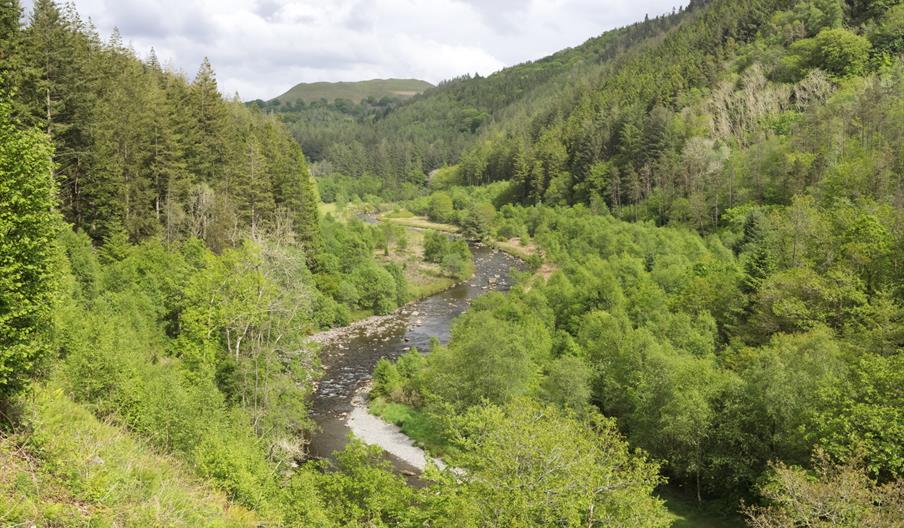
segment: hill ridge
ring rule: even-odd
[[[372,96],[379,99],[387,96],[410,97],[421,93],[435,86],[430,83],[416,78],[375,78],[358,81],[329,81],[303,82],[297,84],[271,101],[279,101],[283,103],[292,103],[300,100],[306,102],[318,101],[324,99],[331,101],[338,99],[347,99],[357,103]]]

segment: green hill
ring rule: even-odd
[[[376,79],[367,81],[351,82],[330,82],[300,83],[275,99],[283,103],[293,103],[298,101],[313,102],[323,99],[330,101],[338,99],[346,99],[357,103],[370,97],[377,99],[385,97],[411,97],[419,94],[432,87],[431,83],[415,79]]]
[[[308,159],[315,163],[325,161],[332,171],[361,183],[365,175],[377,176],[383,183],[354,191],[360,193],[379,191],[394,197],[406,196],[410,185],[421,186],[426,182],[425,174],[437,168],[461,161],[462,155],[482,138],[501,128],[527,129],[529,119],[537,115],[547,115],[569,105],[580,89],[598,84],[619,61],[636,54],[637,48],[656,42],[691,16],[693,10],[682,10],[674,15],[658,17],[607,32],[573,48],[565,49],[547,57],[509,67],[487,77],[467,75],[444,81],[422,95],[391,104],[323,104],[293,105],[271,101],[266,107],[275,108],[293,131]]]
[[[0,526],[444,526],[735,527],[745,515],[749,527],[904,527],[904,182],[904,0],[689,0],[685,8],[601,35],[576,47],[487,76],[462,76],[410,97],[380,97],[329,90],[319,97],[308,84],[292,100],[238,104],[224,100],[206,59],[193,81],[138,58],[117,36],[105,45],[76,12],[51,0],[36,1],[26,26],[18,0],[0,2],[0,310]],[[387,314],[412,297],[411,264],[430,266],[441,280],[469,268],[474,257],[463,243],[434,230],[412,239],[398,224],[371,225],[351,217],[359,211],[381,211],[385,219],[424,217],[526,261],[510,290],[480,296],[455,320],[446,342],[377,363],[372,375],[372,406],[451,468],[428,470],[417,489],[385,459],[380,448],[355,442],[324,460],[311,457],[309,441],[317,428],[310,394],[340,378],[309,337],[371,313]]]

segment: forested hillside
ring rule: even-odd
[[[254,231],[283,217],[314,255],[320,246],[316,214],[317,199],[304,158],[277,121],[222,99],[210,63],[204,62],[190,83],[182,76],[164,72],[154,55],[145,62],[139,61],[116,34],[106,44],[70,9],[62,10],[49,2],[37,2],[27,29],[8,33],[9,71],[5,73],[7,88],[15,93],[14,114],[24,125],[42,129],[55,141],[54,173],[60,184],[61,210],[66,220],[98,242],[123,232],[133,243],[160,234],[169,242],[195,235],[217,249],[236,244],[243,229]]]
[[[525,123],[527,118],[550,106],[568,101],[572,97],[570,86],[595,82],[613,60],[622,55],[638,43],[653,39],[679,22],[683,13],[647,21],[591,39],[579,47],[562,51],[546,58],[505,69],[489,77],[467,75],[446,81],[409,101],[387,99],[351,104],[347,101],[333,101],[303,105],[267,105],[282,116],[315,166],[315,171],[324,187],[325,194],[331,201],[336,191],[346,196],[370,194],[393,198],[413,197],[426,182],[430,172],[459,160],[464,150],[492,132],[498,122]]]
[[[901,2],[783,1],[696,2],[667,30],[614,58],[597,79],[565,84],[555,104],[535,106],[534,115],[497,120],[465,151],[457,165],[442,171],[431,183],[433,194],[404,203],[411,212],[461,224],[475,236],[521,247],[541,270],[523,291],[485,299],[458,322],[448,347],[435,347],[424,361],[380,366],[376,391],[387,403],[412,407],[408,414],[439,424],[468,409],[505,404],[527,395],[583,413],[600,411],[615,420],[630,442],[660,460],[673,489],[682,489],[701,502],[754,503],[745,510],[752,526],[900,526],[904,521],[901,509],[904,327],[902,178],[904,133],[904,6]],[[424,439],[441,450],[455,449],[455,436],[439,425]]]
[[[387,313],[410,298],[402,269],[375,258],[375,248],[386,235],[377,227],[319,218],[317,191],[300,148],[280,121],[220,95],[213,69],[206,59],[192,79],[163,68],[153,55],[143,61],[115,35],[105,43],[71,6],[38,0],[26,20],[17,1],[0,2],[0,170],[0,524],[81,525],[249,525],[286,519],[303,509],[306,497],[289,499],[284,491],[294,466],[305,459],[305,438],[312,427],[306,399],[320,370],[316,351],[304,342],[311,333],[375,313]]]
[[[622,527],[747,526],[758,528],[904,528],[904,6],[901,0],[710,0],[591,39],[584,45],[489,76],[456,78],[415,97],[271,104],[223,98],[207,60],[191,78],[136,55],[117,34],[105,43],[71,6],[38,0],[26,18],[16,0],[0,0],[0,525],[479,527],[546,526]],[[425,288],[407,281],[415,258],[448,281],[467,279],[475,268],[466,242],[428,231],[409,238],[397,224],[448,231],[521,256],[528,267],[509,292],[479,296],[452,325],[450,341],[377,363],[368,405],[449,466],[429,465],[414,487],[375,448],[353,441],[329,460],[311,460],[307,443],[315,426],[309,406],[323,368],[310,334],[396,309]],[[382,226],[357,220],[361,211],[381,212]]]

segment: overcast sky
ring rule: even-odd
[[[74,0],[82,18],[91,18],[105,39],[116,26],[142,58],[154,47],[161,61],[192,76],[205,55],[210,58],[224,94],[239,92],[243,99],[273,98],[299,82],[362,80],[376,78],[420,78],[433,83],[466,73],[489,74],[503,67],[540,58],[565,47],[574,46],[606,30],[672,10],[685,0]],[[23,0],[27,10],[32,1]]]

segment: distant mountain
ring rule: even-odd
[[[434,86],[426,81],[414,79],[375,79],[366,81],[352,82],[332,82],[300,83],[275,99],[283,103],[293,103],[300,100],[307,103],[325,99],[331,102],[337,99],[346,99],[357,103],[371,96],[378,99],[385,97],[411,97],[419,94]]]

